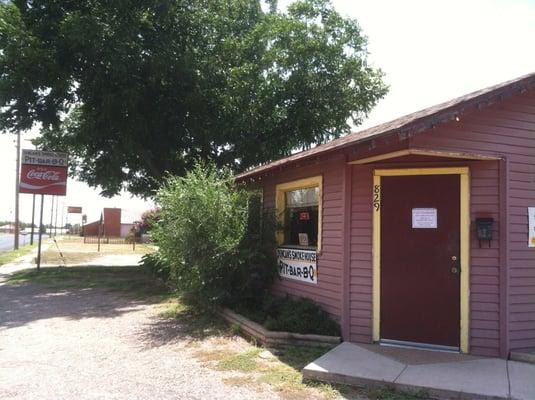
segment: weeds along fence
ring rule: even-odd
[[[84,244],[112,244],[119,245],[124,244],[131,245],[137,243],[141,243],[141,238],[131,237],[126,238],[122,237],[108,237],[88,236],[84,236],[83,240]]]
[[[88,236],[84,236],[84,244],[97,244],[97,251],[100,252],[101,246],[106,245],[127,245],[132,246],[132,250],[135,251],[136,247],[136,243],[141,243],[141,238],[133,237],[132,236],[128,237],[110,237]]]

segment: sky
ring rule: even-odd
[[[369,0],[332,0],[335,7],[342,15],[357,19],[368,40],[369,62],[383,71],[390,90],[358,129],[369,127],[476,90],[530,73],[535,71],[535,0],[473,0],[425,1],[409,0],[399,1]],[[90,221],[98,219],[102,207],[120,207],[133,219],[154,204],[130,196],[127,192],[108,200],[100,196],[98,188],[90,188],[86,184],[69,179],[66,197],[60,197],[59,208],[70,206],[82,206]],[[11,135],[0,135],[0,184],[3,189],[0,198],[0,220],[13,220],[15,192],[15,137]],[[32,195],[21,194],[21,221],[31,221]],[[50,221],[50,198],[45,198],[44,221]],[[23,148],[32,148],[31,144],[25,141],[33,136],[36,132],[27,132],[23,134]],[[80,215],[69,215],[69,223],[80,222]],[[278,5],[283,8],[290,1],[280,0]]]

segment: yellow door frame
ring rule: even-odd
[[[469,257],[470,241],[469,237],[470,227],[470,215],[469,204],[470,200],[469,167],[452,167],[450,168],[416,168],[394,169],[374,169],[373,190],[373,236],[372,240],[373,246],[373,327],[372,332],[374,341],[380,341],[380,269],[381,261],[380,257],[381,245],[381,176],[434,175],[456,174],[460,176],[460,263],[461,267],[460,288],[460,351],[467,354],[469,350],[469,275]]]

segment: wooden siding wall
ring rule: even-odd
[[[372,257],[372,200],[373,168],[365,166],[354,166],[352,177],[353,181],[352,188],[351,223],[350,286],[350,341],[361,342],[372,342],[372,276],[373,272]]]
[[[497,221],[491,248],[479,248],[472,229],[471,264],[471,347],[474,354],[499,355],[500,324],[500,271],[507,266],[500,264],[498,241],[500,229],[508,229],[508,252],[505,259],[510,269],[502,276],[508,277],[508,287],[502,293],[507,293],[506,303],[509,314],[508,321],[503,320],[508,337],[509,350],[535,349],[535,250],[527,248],[527,206],[535,206],[535,91],[532,90],[475,113],[462,117],[459,122],[453,122],[429,132],[413,137],[410,143],[413,147],[492,154],[506,157],[508,194],[507,226],[500,226],[499,215],[500,207],[499,162],[472,162],[471,167],[471,222],[478,216],[491,216]]]
[[[339,321],[341,314],[342,284],[342,248],[343,214],[342,183],[346,159],[339,155],[336,159],[318,164],[286,170],[276,174],[276,176],[266,179],[262,185],[264,192],[264,207],[269,208],[275,207],[275,188],[276,184],[282,183],[313,176],[323,175],[322,204],[322,247],[321,252],[318,256],[318,285],[287,279],[276,280],[273,290],[276,295],[283,295],[288,294],[312,299]]]
[[[430,166],[461,165],[470,167],[471,214],[470,285],[470,352],[479,355],[495,356],[504,355],[500,344],[507,338],[507,350],[535,349],[535,249],[527,248],[527,206],[535,206],[535,91],[533,90],[477,112],[461,117],[459,122],[454,121],[410,138],[410,147],[424,149],[479,153],[504,157],[506,161],[478,161],[444,160],[434,162],[424,158],[420,160]],[[342,192],[345,160],[343,154],[311,165],[280,170],[263,180],[264,203],[267,208],[275,206],[275,184],[323,174],[323,248],[318,257],[318,285],[283,279],[274,284],[274,293],[281,295],[288,294],[311,298],[339,320],[342,312],[343,203]],[[372,177],[374,165],[354,165],[351,174],[350,264],[349,301],[350,321],[349,340],[356,342],[372,342]],[[475,236],[474,220],[478,217],[491,217],[495,220],[493,238],[490,248],[484,242],[481,247]],[[508,208],[504,212],[500,209],[501,187],[507,176]],[[506,229],[509,244],[501,249],[499,239]],[[418,166],[416,159],[401,164],[391,163],[397,167]],[[508,224],[502,224],[499,218],[505,214]],[[507,288],[501,281],[507,277]],[[506,322],[504,313],[505,309],[509,314]]]

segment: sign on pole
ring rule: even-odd
[[[66,196],[66,190],[68,161],[68,157],[66,153],[51,152],[45,151],[23,149],[21,162],[20,191],[22,193],[53,195]]]
[[[82,212],[82,207],[74,206],[69,206],[67,207],[67,211],[68,213],[72,213],[81,214]]]
[[[37,264],[37,269],[39,272],[41,259],[42,228],[44,195],[48,195],[65,196],[68,170],[68,157],[66,153],[62,153],[45,151],[23,149],[22,152],[19,188],[20,193],[41,194],[40,217],[39,226]],[[56,209],[56,219],[57,217],[57,207]]]

